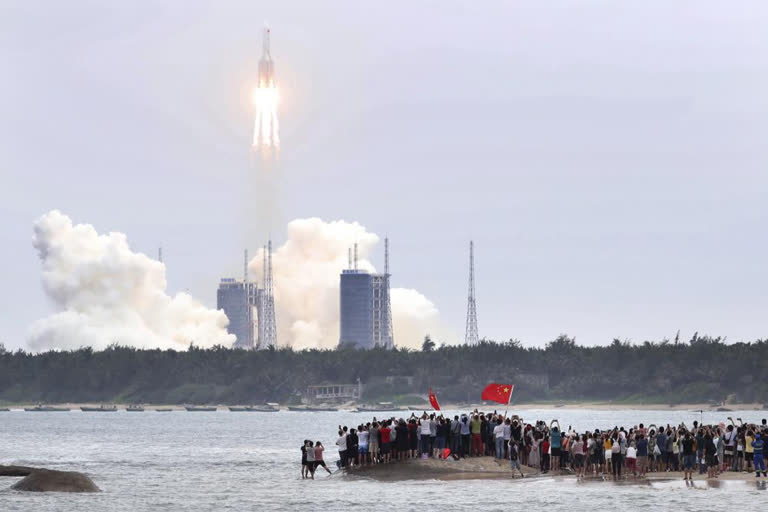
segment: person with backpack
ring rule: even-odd
[[[314,444],[310,439],[307,443],[305,450],[306,458],[306,464],[307,472],[306,478],[314,480],[315,468],[315,449]]]
[[[508,450],[510,458],[510,464],[512,471],[512,477],[515,478],[514,473],[516,468],[520,472],[521,478],[524,478],[524,474],[521,467],[520,460],[520,450],[517,442],[510,438],[508,445]]]
[[[686,432],[682,444],[684,476],[684,480],[692,480],[693,468],[695,464],[695,442],[690,433],[691,432]]]
[[[450,425],[450,448],[452,453],[456,455],[460,455],[461,451],[461,427],[458,414],[456,415]]]
[[[638,474],[643,477],[647,474],[648,466],[648,441],[645,436],[642,432],[638,434],[638,439],[636,443],[637,464],[638,468]]]

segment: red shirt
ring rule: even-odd
[[[382,443],[389,443],[390,441],[390,435],[391,429],[387,427],[385,427],[380,429]]]
[[[549,447],[550,445],[548,441],[543,441],[542,443],[542,447],[543,453],[548,453]]]

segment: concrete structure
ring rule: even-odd
[[[263,291],[257,288],[256,283],[237,280],[233,278],[222,278],[217,291],[217,309],[223,310],[229,319],[228,332],[236,336],[235,347],[250,349],[255,348],[257,340],[255,336],[258,319],[258,311],[256,307],[261,303],[260,295]]]
[[[340,346],[364,349],[382,347],[390,349],[394,347],[391,309],[388,239],[385,239],[385,274],[372,274],[358,269],[357,260],[357,243],[354,247],[354,260],[350,257],[350,268],[342,271],[340,278]]]
[[[356,270],[344,270],[341,275],[340,280],[340,346],[367,349],[374,348],[373,333],[373,299],[372,276],[367,272]]]
[[[228,332],[236,336],[235,347],[247,349],[267,349],[271,347],[277,347],[277,342],[274,299],[273,292],[271,240],[268,245],[264,246],[264,288],[259,288],[256,282],[250,281],[248,277],[248,250],[244,254],[244,268],[242,281],[231,278],[222,278],[217,293],[217,309],[223,310],[229,319]]]
[[[305,396],[306,403],[341,403],[353,401],[358,402],[362,396],[362,385],[359,378],[357,384],[329,384],[308,386]]]

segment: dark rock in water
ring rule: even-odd
[[[36,492],[99,492],[100,490],[89,477],[81,473],[15,466],[0,466],[0,476],[23,476],[24,478],[12,486],[13,490]]]
[[[19,477],[27,476],[28,475],[35,470],[35,468],[20,466],[6,466],[0,465],[0,476]]]

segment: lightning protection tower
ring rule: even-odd
[[[473,246],[473,242],[470,241],[469,275],[468,298],[468,307],[466,320],[465,339],[465,345],[477,345],[479,340],[478,333],[477,317],[475,293],[474,268]]]

